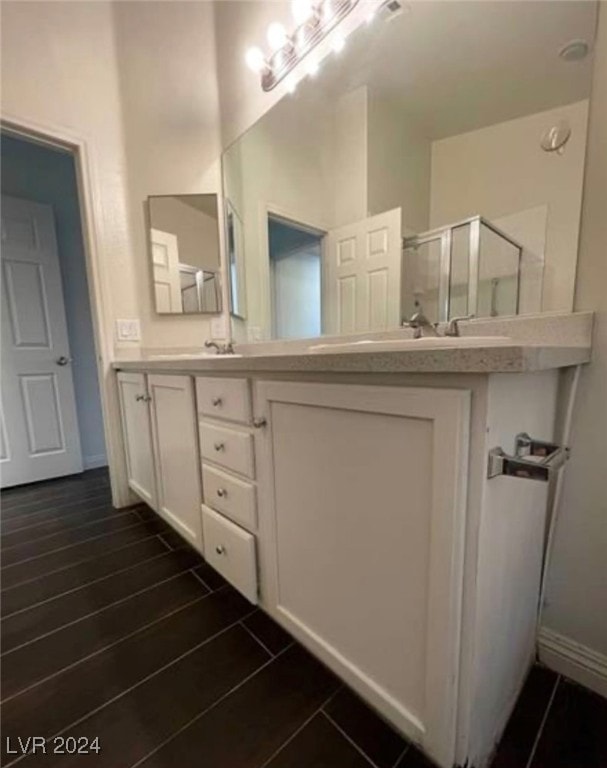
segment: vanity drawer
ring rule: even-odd
[[[225,473],[204,463],[202,468],[204,499],[206,504],[229,517],[236,522],[249,530],[256,529],[257,524],[256,505],[256,489],[252,484]]]
[[[197,377],[196,383],[197,406],[199,414],[244,423],[251,423],[251,397],[248,379],[231,378]]]
[[[204,545],[204,556],[208,563],[222,575],[252,603],[257,604],[257,575],[255,541],[254,536],[202,504],[202,521]]]
[[[254,479],[254,465],[253,438],[251,434],[241,430],[216,425],[203,420],[199,423],[200,437],[200,449],[203,457],[221,466]]]

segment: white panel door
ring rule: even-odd
[[[156,309],[158,313],[183,313],[180,281],[178,243],[177,236],[151,227],[151,239]]]
[[[197,436],[197,420],[194,396],[193,380],[189,376],[149,375],[148,380],[154,449],[158,500],[157,511],[193,546],[202,552],[202,539],[200,467]]]
[[[400,290],[402,249],[401,209],[397,208],[330,231],[327,235],[324,256],[323,306],[325,333],[338,334],[380,330],[398,327],[401,320]]]
[[[156,509],[157,503],[149,401],[145,376],[141,373],[119,372],[117,376],[129,486],[151,507]]]
[[[52,208],[38,203],[2,196],[2,392],[0,458],[2,487],[82,472],[82,461],[59,263]]]
[[[470,395],[467,391],[312,383],[260,382],[255,386],[258,415],[267,418],[267,426],[258,432],[259,549],[262,603],[270,613],[409,737],[420,744],[439,765],[451,768],[454,762],[463,564]]]

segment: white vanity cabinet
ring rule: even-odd
[[[257,522],[257,508],[256,467],[254,445],[250,383],[247,378],[196,377],[196,394],[203,487],[202,524],[205,544],[204,553],[206,560],[252,603],[258,602],[258,569],[256,540]]]
[[[193,546],[201,552],[203,548],[200,509],[201,493],[193,381],[190,376],[148,375],[148,382],[157,485],[157,511]]]
[[[453,758],[455,739],[468,449],[470,392],[463,390],[268,381],[256,383],[256,411],[268,421],[258,436],[261,586],[264,608],[415,741],[428,745],[430,754],[445,765]]]
[[[126,457],[127,473],[130,488],[151,507],[155,509],[157,502],[150,413],[146,377],[144,373],[120,371],[117,375],[124,445]]]
[[[146,503],[154,509],[194,547],[202,552],[202,525],[200,517],[201,492],[193,382],[190,376],[152,375],[118,372],[118,380],[129,485]]]

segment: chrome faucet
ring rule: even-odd
[[[450,319],[446,330],[445,331],[445,336],[452,337],[460,337],[460,332],[459,323],[462,321],[466,321],[474,318],[474,313],[469,315],[465,316],[454,317]]]
[[[438,324],[430,322],[430,321],[424,314],[420,304],[415,304],[418,308],[416,312],[412,315],[410,319],[402,322],[403,327],[408,327],[414,329],[414,338],[419,339],[427,335],[437,337],[440,335],[437,328]]]
[[[206,340],[204,344],[205,348],[215,348],[217,355],[227,355],[234,354],[234,348],[232,342],[220,344],[212,340]]]

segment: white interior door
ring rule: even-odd
[[[183,312],[181,297],[181,291],[179,265],[178,241],[177,236],[151,227],[151,237],[156,311],[160,313],[179,313]]]
[[[45,205],[2,196],[2,416],[0,449],[1,483],[4,487],[82,472],[82,461],[71,367],[71,363],[52,207]]]
[[[402,241],[401,224],[401,209],[397,208],[330,231],[326,240],[323,288],[325,333],[338,334],[393,328],[399,326],[401,318],[400,294]]]

